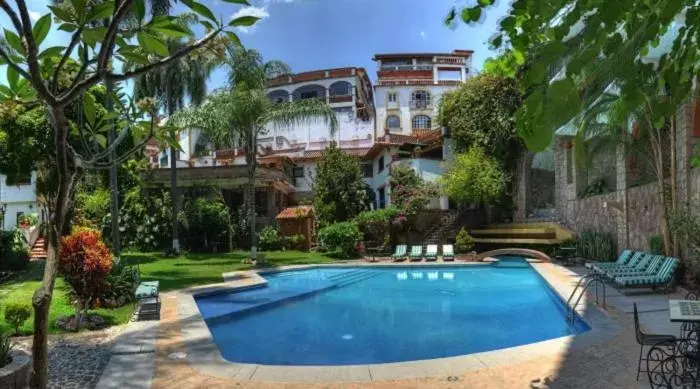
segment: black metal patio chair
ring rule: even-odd
[[[677,338],[673,335],[648,334],[642,331],[640,327],[637,305],[635,301],[633,304],[634,316],[635,334],[637,342],[640,346],[640,350],[637,373],[636,379],[639,380],[639,375],[641,371],[641,367],[642,361],[647,361],[643,357],[644,346],[652,346],[665,343],[663,342],[674,342]]]

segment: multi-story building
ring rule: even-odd
[[[443,93],[455,89],[471,75],[471,50],[456,50],[451,53],[429,53],[375,54],[374,59],[377,63],[377,81],[375,87],[375,101],[377,113],[376,126],[376,143],[372,154],[375,159],[376,173],[371,186],[376,192],[377,203],[380,208],[391,203],[389,183],[391,164],[408,164],[426,181],[435,181],[442,175],[443,169],[442,162],[451,159],[451,146],[443,131],[436,122],[438,104]],[[444,209],[450,207],[445,197],[434,200],[430,207]]]
[[[31,177],[26,182],[22,182],[15,185],[8,185],[4,175],[0,175],[0,230],[8,230],[17,226],[22,215],[35,213],[39,213],[35,188],[36,188],[36,173],[32,173]]]
[[[413,168],[426,181],[435,181],[443,172],[442,162],[451,158],[451,147],[435,121],[438,101],[444,92],[454,89],[469,76],[471,69],[471,51],[457,50],[451,53],[379,54],[375,56],[378,66],[378,83],[373,87],[365,69],[354,67],[320,70],[281,76],[268,80],[268,97],[276,103],[308,99],[319,99],[330,105],[337,115],[339,127],[337,132],[331,133],[327,124],[321,120],[283,127],[271,125],[258,138],[258,160],[260,165],[256,179],[256,203],[261,224],[270,222],[281,209],[289,204],[311,200],[317,162],[325,149],[334,141],[344,152],[361,158],[366,182],[374,194],[374,207],[384,207],[392,203],[389,184],[391,166],[405,164]],[[234,209],[245,204],[243,186],[246,181],[245,149],[241,147],[215,151],[197,129],[180,133],[181,152],[177,153],[178,185],[185,187],[207,182],[219,185],[227,202]],[[168,185],[170,181],[168,149],[157,153],[150,144],[149,153],[152,165],[162,167],[151,172],[148,182],[157,185]],[[447,198],[438,198],[431,203],[430,208],[448,209]]]

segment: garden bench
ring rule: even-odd
[[[136,316],[136,320],[159,320],[160,316],[160,308],[161,304],[159,298],[159,281],[141,281],[138,272],[135,270],[134,275],[137,285],[134,296],[137,301],[137,307],[138,311]]]

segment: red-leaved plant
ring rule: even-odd
[[[85,312],[89,305],[89,301],[94,297],[99,296],[106,286],[105,280],[112,268],[112,256],[110,251],[103,241],[101,235],[97,230],[81,229],[61,239],[61,249],[59,255],[59,271],[72,289],[76,298],[76,318],[77,322],[76,329],[79,329]]]

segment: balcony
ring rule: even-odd
[[[430,79],[399,79],[395,80],[387,79],[378,79],[378,86],[393,86],[416,85],[434,85],[436,84],[431,77]]]
[[[432,108],[432,105],[430,100],[410,100],[409,105],[410,109],[427,109]]]
[[[247,182],[248,168],[244,165],[229,166],[191,167],[176,169],[178,186],[184,187],[200,185],[203,183],[219,185],[223,187],[235,187],[243,185]],[[258,166],[256,170],[256,186],[265,186],[275,183],[293,183],[293,178],[281,169],[262,166]],[[169,185],[171,172],[170,169],[154,169],[142,173],[142,177],[145,183],[150,186]]]
[[[435,63],[442,64],[456,64],[461,65],[465,63],[464,58],[460,57],[436,57],[435,59]]]
[[[329,103],[334,104],[332,103],[337,103],[352,102],[353,96],[350,94],[346,95],[341,95],[329,96]]]

